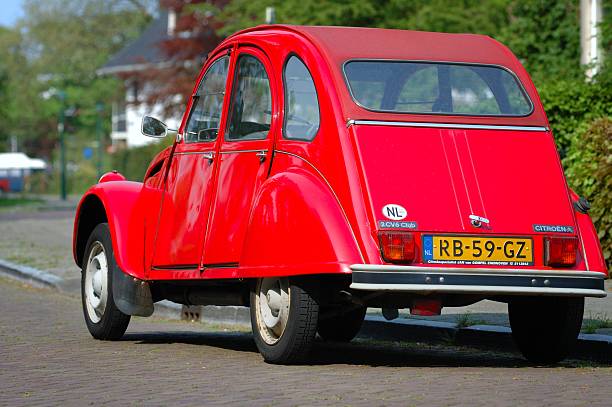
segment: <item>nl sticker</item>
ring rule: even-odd
[[[388,204],[383,207],[382,211],[384,216],[388,219],[397,221],[405,219],[407,215],[407,212],[405,208],[399,205],[395,204]]]

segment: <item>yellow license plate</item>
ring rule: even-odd
[[[533,242],[531,238],[498,237],[467,236],[432,235],[422,236],[423,258],[424,263],[443,264],[491,264],[513,266],[525,266],[533,264]]]

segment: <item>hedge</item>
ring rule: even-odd
[[[593,121],[585,132],[576,136],[572,140],[566,157],[563,161],[567,178],[570,185],[579,195],[584,196],[591,202],[591,208],[590,214],[598,233],[609,270],[612,262],[612,121],[608,116]]]
[[[174,142],[173,137],[168,137],[158,142],[154,142],[144,146],[125,149],[115,152],[112,157],[112,164],[113,168],[123,174],[128,180],[137,181],[142,181],[149,165],[154,156],[168,146]]]

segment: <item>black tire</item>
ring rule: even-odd
[[[266,339],[263,337],[268,337],[267,330],[261,315],[258,293],[264,279],[260,279],[250,294],[251,305],[250,309],[251,321],[254,339],[258,349],[266,362],[276,364],[292,364],[305,360],[309,354],[313,343],[315,339],[319,310],[318,304],[308,290],[300,284],[285,278],[281,278],[288,290],[289,302],[285,327],[281,334],[275,339],[276,343],[271,343],[270,338]]]
[[[130,316],[123,313],[116,307],[112,293],[113,273],[122,273],[117,264],[114,255],[109,228],[107,223],[100,223],[92,232],[88,240],[82,266],[81,290],[82,304],[85,321],[90,334],[96,339],[103,340],[119,340],[124,334],[130,321]],[[87,298],[86,299],[87,269],[93,250],[99,250],[101,243],[107,264],[106,287],[106,305],[101,315],[90,315],[91,310],[88,311]]]
[[[341,307],[332,307],[321,313],[318,323],[317,331],[321,338],[326,341],[343,342],[350,342],[358,333],[363,323],[367,309],[367,307],[359,306],[355,306]]]
[[[524,357],[531,362],[541,364],[551,364],[556,363],[564,359],[574,346],[581,328],[584,308],[584,298],[550,297],[536,297],[534,298],[518,298],[509,302],[508,306],[509,316],[513,339]]]

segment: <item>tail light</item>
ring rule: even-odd
[[[408,232],[388,231],[381,231],[379,234],[380,247],[383,259],[388,262],[395,263],[409,263],[415,260],[416,251],[414,235]]]
[[[575,237],[544,237],[544,261],[545,265],[549,266],[566,267],[576,265],[576,260],[578,245],[578,239]]]

